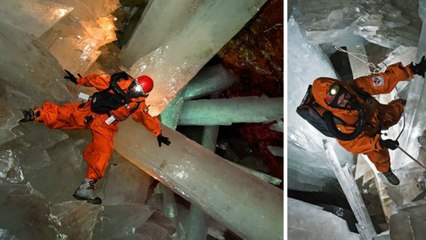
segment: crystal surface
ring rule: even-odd
[[[366,239],[372,239],[376,234],[376,232],[373,225],[364,202],[362,198],[356,183],[353,177],[350,172],[347,164],[342,166],[336,155],[330,142],[324,139],[324,146],[327,156],[328,161],[330,162],[342,189],[357,220],[359,225],[358,230],[362,236]]]
[[[188,0],[176,2],[172,2],[165,0],[160,0],[158,1],[153,1],[147,6],[143,15],[141,21],[136,29],[133,33],[132,37],[126,46],[124,47],[122,55],[123,63],[125,66],[129,67],[140,58],[148,54],[169,40],[169,38],[181,30],[182,26],[189,22],[191,17],[198,9],[204,0]],[[140,44],[140,39],[143,39],[143,44]],[[157,20],[161,18],[161,22]]]
[[[48,31],[39,37],[43,44],[56,58],[62,66],[75,74],[79,73],[84,74],[99,56],[100,54],[99,48],[103,45],[116,40],[114,23],[113,25],[114,18],[111,14],[118,6],[118,0],[99,0],[83,2],[74,0],[63,0],[63,3],[73,8],[72,12],[64,17]]]
[[[163,134],[169,137],[172,144],[166,148],[159,149],[153,135],[133,121],[128,120],[121,123],[119,132],[117,133],[115,146],[116,150],[130,161],[170,188],[182,197],[200,206],[207,214],[239,235],[255,239],[262,238],[278,239],[282,238],[282,208],[283,194],[281,190],[251,175],[240,170],[212,152],[186,138],[182,135],[163,126]],[[143,142],[144,148],[140,147],[140,138],[147,140]],[[125,133],[130,130],[135,134],[129,135]],[[231,182],[234,184],[224,184],[224,182]],[[158,151],[151,151],[151,149],[158,149]],[[178,154],[181,158],[175,158]],[[250,188],[242,186],[251,186]]]
[[[324,210],[320,207],[301,201],[292,198],[288,198],[288,238],[293,240],[318,239],[334,239],[338,238],[352,240],[361,239],[360,235],[349,231],[347,224],[344,220],[333,214]]]
[[[238,97],[240,98],[226,99],[217,99],[199,100],[185,101],[179,120],[179,125],[231,125],[232,123],[251,122],[267,122],[281,119],[283,115],[283,107],[282,109],[283,98],[253,97]],[[252,113],[256,111],[256,115]]]
[[[105,239],[107,235],[127,239],[168,239],[177,230],[164,215],[156,211],[150,215],[144,204],[152,178],[140,170],[140,163],[132,164],[116,153],[111,157],[108,174],[96,183],[96,191],[104,201],[104,205],[96,206],[74,200],[71,195],[84,176],[86,165],[81,155],[90,140],[90,131],[79,131],[55,130],[32,122],[18,123],[23,114],[19,110],[38,106],[48,100],[59,104],[77,100],[78,92],[82,89],[63,79],[64,67],[75,74],[84,74],[92,65],[99,55],[101,46],[114,40],[113,18],[111,14],[116,8],[118,1],[108,0],[80,1],[76,0],[46,1],[33,0],[34,4],[39,3],[45,6],[62,6],[71,10],[60,17],[35,25],[15,25],[3,20],[0,25],[0,49],[3,53],[0,59],[0,114],[0,184],[1,198],[0,235],[5,238],[28,239]],[[142,128],[139,123],[124,131],[126,135],[134,135],[135,139],[126,140],[129,136],[117,136],[116,141],[127,145],[119,152],[127,157],[137,151],[137,161],[155,161],[160,164],[146,171],[163,180],[173,190],[185,197],[189,196],[211,215],[245,238],[259,239],[265,236],[274,239],[282,239],[283,191],[252,176],[228,164],[224,160],[170,129],[163,132],[173,140],[172,147],[158,149],[154,135],[133,130]],[[172,54],[163,58],[172,62],[168,65],[156,65],[151,70],[155,72],[178,72],[185,76],[179,84],[183,87],[248,20],[252,18],[266,1],[205,1],[195,12],[190,21],[164,45],[171,46]],[[17,16],[28,21],[38,14],[42,21],[48,12],[39,12],[35,6],[32,12],[10,12],[11,16]],[[217,90],[229,84],[222,82],[203,90],[202,94]],[[228,76],[212,76],[212,84],[219,80],[229,81]],[[203,176],[213,179],[220,178],[212,187]],[[154,150],[143,156],[138,151],[142,148]],[[230,181],[236,186],[222,190],[222,185],[228,186]],[[171,82],[157,83],[160,89]],[[242,202],[248,202],[239,208],[233,209]],[[222,11],[225,17],[217,18]],[[29,3],[24,0],[16,4]],[[161,160],[172,160],[170,164]],[[206,166],[195,166],[204,162]],[[216,203],[217,198],[223,203]],[[241,191],[238,195],[235,190]]]
[[[167,41],[162,44],[140,58],[130,67],[130,75],[135,76],[146,74],[152,77],[158,85],[150,94],[150,98],[146,100],[151,106],[151,114],[157,115],[163,111],[175,96],[179,90],[185,86],[197,73],[220,49],[229,40],[251,19],[265,2],[264,0],[244,0],[232,1],[221,0],[217,1],[203,1],[180,29],[180,30],[168,37]],[[145,14],[148,16],[150,9]]]
[[[392,63],[401,62],[405,65],[418,62],[425,53],[424,40],[425,28],[421,21],[425,18],[425,1],[414,2],[386,1],[329,1],[325,2],[321,1],[311,2],[299,0],[294,2],[292,12],[294,18],[290,17],[288,21],[288,88],[292,90],[288,92],[288,119],[289,123],[288,162],[289,188],[308,192],[326,191],[326,184],[314,183],[320,178],[322,182],[328,172],[323,162],[318,161],[322,153],[306,156],[317,146],[309,141],[317,136],[312,135],[298,137],[294,133],[304,122],[292,124],[292,120],[301,118],[291,116],[297,103],[292,101],[303,97],[292,97],[297,90],[305,91],[308,84],[318,76],[337,77],[345,69],[337,62],[333,62],[337,76],[323,74],[324,70],[334,70],[329,61],[337,50],[333,47],[346,47],[353,77],[368,75],[373,68],[368,68],[367,62],[375,64],[380,72]],[[389,94],[377,96],[379,102],[386,103],[397,98],[407,99],[403,119],[388,131],[383,132],[383,137],[395,139],[401,134],[398,140],[401,146],[408,154],[404,153],[400,150],[390,151],[392,169],[402,182],[397,186],[390,185],[381,173],[377,173],[374,166],[360,154],[357,160],[356,176],[364,185],[373,181],[377,189],[362,189],[366,191],[377,191],[380,196],[380,203],[386,219],[380,224],[390,229],[390,239],[416,238],[423,234],[419,223],[408,220],[415,218],[421,222],[423,217],[407,214],[409,207],[414,212],[417,207],[421,213],[424,202],[424,169],[413,160],[425,163],[424,140],[424,96],[423,77],[416,76],[408,82],[398,84],[396,89]],[[311,61],[317,58],[307,50],[311,46],[321,48],[326,55],[322,61]],[[293,31],[293,22],[295,18],[303,37],[296,41],[292,40],[300,31]],[[307,60],[295,60],[307,52],[311,58]],[[345,158],[341,153],[337,153],[341,166],[344,166]],[[389,233],[381,236],[375,236],[374,239],[389,239]],[[313,68],[316,75],[308,77],[308,81],[303,81]],[[303,237],[305,233],[301,232],[294,237]],[[312,169],[304,167],[310,162]],[[352,55],[359,54],[360,60]],[[348,201],[353,201],[353,197],[348,197]],[[309,61],[309,67],[303,64]],[[362,229],[358,224],[358,229],[361,233]],[[354,167],[349,165],[347,171]],[[386,225],[390,218],[390,226]],[[304,70],[296,72],[298,68]],[[303,170],[299,169],[303,163]]]
[[[67,5],[51,1],[35,0],[23,0],[19,1],[0,1],[0,16],[1,22],[11,24],[19,29],[32,34],[36,37],[40,37],[44,33],[52,27],[63,17],[71,12],[74,8]]]
[[[308,85],[312,83],[317,77],[328,77],[337,78],[336,73],[328,57],[319,46],[309,43],[304,32],[294,18],[290,18],[288,22],[288,45],[293,47],[288,48],[288,63],[290,67],[288,69],[288,88],[292,90],[288,92],[288,102],[287,106],[288,118],[288,163],[289,179],[288,186],[292,189],[305,189],[305,187],[311,191],[315,189],[320,191],[326,188],[335,178],[330,166],[326,159],[321,143],[324,136],[296,113],[296,108],[301,102],[306,92]],[[346,153],[344,158],[347,162],[352,157]]]

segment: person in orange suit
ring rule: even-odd
[[[160,122],[158,118],[151,116],[148,112],[148,107],[145,102],[145,99],[154,86],[153,81],[149,76],[143,75],[135,79],[124,72],[115,73],[111,75],[105,74],[91,74],[77,78],[67,70],[65,70],[67,74],[64,78],[69,80],[76,84],[95,88],[99,91],[94,94],[84,103],[77,102],[60,105],[47,101],[42,106],[27,110],[22,110],[24,117],[21,122],[35,121],[40,122],[52,129],[90,129],[92,134],[92,140],[83,152],[83,157],[88,165],[86,176],[82,183],[73,193],[73,197],[79,200],[85,200],[94,204],[101,204],[103,200],[95,195],[94,188],[95,183],[104,176],[110,158],[113,152],[113,140],[114,136],[118,130],[118,123],[126,119],[130,116],[136,121],[141,123],[151,132],[157,136],[157,140],[160,148],[162,143],[169,145],[170,141],[167,137],[163,136]]]
[[[377,170],[383,174],[392,185],[399,185],[399,178],[392,172],[389,153],[389,149],[393,150],[399,147],[398,140],[382,139],[380,131],[385,130],[398,123],[403,112],[406,100],[400,99],[393,100],[387,104],[382,104],[370,95],[390,93],[400,81],[406,81],[412,78],[416,74],[424,77],[426,68],[426,61],[424,56],[416,66],[412,63],[404,67],[400,62],[387,67],[385,72],[357,78],[346,83],[332,78],[317,78],[312,85],[312,94],[318,104],[326,110],[323,115],[329,130],[336,138],[339,144],[348,151],[357,154],[365,154],[375,166]]]

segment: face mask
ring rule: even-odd
[[[330,87],[330,88],[327,94],[326,100],[327,104],[333,107],[344,108],[351,108],[351,106],[353,102],[353,98],[351,94],[343,87],[336,84],[335,84]]]
[[[142,86],[139,85],[136,80],[134,80],[129,87],[129,93],[130,97],[134,98],[141,97],[146,97],[149,95],[144,93]]]

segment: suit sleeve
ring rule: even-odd
[[[408,66],[404,67],[401,62],[388,66],[385,72],[357,78],[349,82],[349,84],[354,85],[360,88],[366,92],[373,95],[390,93],[394,89],[398,82],[402,81],[406,81],[412,78],[414,75],[410,67]]]
[[[156,136],[160,135],[161,133],[161,124],[158,118],[150,115],[148,112],[148,107],[147,107],[145,102],[143,101],[138,108],[132,115],[133,120],[134,120],[143,124],[145,128],[151,132]]]
[[[88,87],[94,87],[98,90],[103,90],[109,87],[110,77],[109,75],[105,74],[89,74],[81,78],[77,78],[77,84],[80,85]]]

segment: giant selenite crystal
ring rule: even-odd
[[[5,85],[19,90],[21,96],[16,98],[17,104],[11,105],[15,107],[24,107],[23,101],[32,99],[37,105],[48,99],[52,99],[60,101],[64,101],[71,98],[71,96],[63,84],[63,73],[60,66],[57,61],[42,45],[38,40],[29,34],[18,29],[11,25],[0,23],[0,50],[2,54],[0,57],[0,71],[2,75],[1,79]],[[44,90],[49,89],[47,93]]]
[[[134,164],[150,174],[184,198],[200,207],[210,216],[243,238],[252,239],[283,239],[283,208],[282,204],[284,191],[242,171],[217,155],[180,134],[163,126],[163,134],[169,137],[173,144],[159,148],[153,135],[137,123],[131,120],[126,120],[120,124],[120,129],[116,137],[115,146],[116,150]],[[128,131],[134,133],[129,135]]]
[[[330,162],[332,166],[338,180],[356,218],[359,224],[356,224],[358,231],[365,239],[372,239],[376,234],[375,230],[368,212],[355,181],[349,170],[348,165],[341,166],[341,165],[329,141],[324,140],[324,147],[326,151],[328,161]]]
[[[137,60],[164,44],[174,34],[180,31],[182,26],[184,26],[203,1],[204,0],[189,0],[179,1],[157,0],[155,1],[149,1],[149,5],[145,8],[142,20],[139,25],[132,34],[132,37],[123,49],[122,56],[123,64],[127,67],[132,66]],[[141,38],[143,42],[141,45]]]
[[[43,43],[49,50],[59,61],[63,67],[76,74],[79,73],[84,74],[93,63],[100,55],[99,47],[112,41],[116,40],[114,23],[113,25],[114,18],[111,14],[118,6],[118,0],[100,0],[88,1],[62,0],[63,3],[73,8],[72,12],[64,17],[48,31],[41,36],[40,38]]]
[[[390,222],[390,239],[420,239],[424,237],[426,233],[424,226],[425,222],[426,206],[426,202],[423,198],[422,200],[408,204],[402,207],[399,213],[392,215]]]
[[[253,97],[239,97],[241,98],[225,99],[219,99],[199,100],[187,101],[183,106],[179,122],[179,125],[231,125],[232,123],[251,122],[266,122],[281,119],[283,115],[283,106],[282,108],[283,98]]]
[[[237,77],[231,72],[227,70],[220,64],[217,64],[212,66],[204,68],[191,80],[184,90],[184,96],[183,96],[185,100],[204,97],[209,95],[209,94],[222,92],[230,87],[234,82]]]
[[[401,45],[408,46],[414,46],[419,36],[417,28],[419,25],[419,18],[413,12],[417,11],[416,1],[411,1],[400,7],[398,1],[381,0],[365,1],[348,0],[342,1],[327,1],[323,0],[308,3],[306,0],[299,0],[295,5],[293,15],[306,31],[309,39],[317,44],[331,44],[335,46],[351,46],[362,43],[366,40],[381,46],[388,48],[395,48]]]
[[[320,207],[294,199],[288,197],[288,238],[294,240],[317,239],[336,239],[359,240],[360,236],[357,234],[350,231],[345,221],[329,212],[325,211]]]
[[[18,125],[18,120],[22,118],[22,113],[18,110],[31,107],[35,104],[40,104],[49,99],[60,101],[64,101],[71,98],[71,95],[65,86],[62,80],[62,68],[57,61],[42,45],[35,37],[9,24],[0,23],[0,50],[2,53],[0,57],[0,70],[1,74],[0,79],[1,84],[0,95],[0,145],[12,140],[18,136],[9,130]],[[44,91],[49,88],[49,92]]]
[[[71,12],[73,8],[68,6],[51,1],[35,0],[22,0],[18,1],[0,1],[0,16],[1,22],[11,24],[24,31],[39,37],[54,25],[64,16]]]
[[[157,116],[168,104],[175,96],[180,89],[187,84],[206,63],[217,53],[219,49],[235,35],[254,15],[265,2],[265,0],[241,0],[229,1],[225,0],[211,1],[204,0],[197,8],[180,29],[181,30],[168,37],[168,40],[151,52],[142,57],[134,63],[130,69],[130,73],[133,77],[142,74],[146,74],[150,76],[155,80],[156,86],[151,93],[147,101],[151,106],[150,113]],[[150,15],[149,8],[145,14]],[[152,15],[162,15],[160,13]],[[186,7],[193,7],[189,5]]]
[[[410,128],[408,128],[406,143],[407,143],[405,150],[415,157],[419,156],[418,155],[419,144],[416,139],[421,136],[423,131],[425,128],[424,123],[424,119],[426,119],[426,100],[424,96],[426,96],[426,89],[424,86],[425,81],[423,77],[415,75],[414,79],[410,81],[410,85],[408,95],[408,100],[411,103],[408,107],[411,105],[409,116],[407,117]],[[426,43],[425,39],[426,33],[426,25],[422,24],[421,32],[417,47],[416,58],[414,62],[418,63],[422,57],[426,55]],[[426,20],[426,1],[423,0],[419,2],[419,15],[424,23]]]
[[[227,71],[222,65],[218,64],[216,65],[204,68],[182,89],[181,89],[173,100],[163,112],[161,113],[162,123],[173,129],[177,127],[182,109],[185,101],[190,99],[203,97],[213,93],[217,93],[225,90],[229,88],[234,82],[236,76]]]
[[[96,58],[99,41],[110,40],[105,34],[94,34],[101,30],[98,23],[89,23],[90,15],[78,15],[85,12],[102,18],[96,1],[63,0],[62,4],[74,7],[73,11],[61,19],[38,39],[28,33],[7,24],[1,24],[0,50],[4,53],[0,58],[1,82],[1,104],[8,107],[2,111],[1,124],[17,136],[1,146],[2,159],[1,170],[7,182],[24,182],[11,184],[0,182],[1,200],[5,200],[0,216],[0,227],[2,237],[53,239],[87,239],[91,237],[105,239],[105,236],[115,236],[128,239],[163,239],[169,237],[174,230],[163,216],[155,212],[147,219],[149,213],[143,205],[148,178],[119,162],[116,154],[111,159],[113,166],[106,176],[97,184],[99,194],[105,201],[105,208],[74,200],[71,195],[84,176],[85,166],[81,154],[90,139],[88,131],[65,131],[49,129],[41,124],[31,123],[17,124],[17,120],[22,116],[18,108],[29,108],[49,100],[58,103],[71,101],[75,97],[69,92],[76,90],[72,84],[63,80],[63,68],[70,67],[74,73],[82,73]],[[165,129],[164,134],[170,137],[174,145],[158,149],[154,135],[140,133],[141,124],[122,129],[126,137],[117,137],[116,141],[125,145],[125,153],[138,161],[144,159],[161,164],[150,166],[146,172],[161,173],[161,178],[173,189],[207,209],[209,213],[232,230],[246,238],[260,239],[264,237],[271,239],[282,239],[283,233],[282,206],[283,194],[281,190],[239,170],[220,158],[177,133]],[[219,37],[226,24],[235,33],[257,10],[261,3],[250,5],[244,21],[235,17],[242,7],[234,8],[228,6],[247,6],[248,1],[217,2],[207,1],[196,16],[209,16],[208,20],[196,27],[197,17],[180,36],[180,45],[173,45],[175,53],[196,30],[195,36],[205,30],[205,25],[212,25],[210,36],[202,35],[205,39],[191,42],[194,52],[174,55],[174,70],[181,63],[187,64],[193,57],[202,58],[203,62],[196,61],[197,71],[221,46],[233,36],[228,31],[227,39]],[[133,157],[134,150],[157,150]],[[214,6],[225,4],[232,14]],[[154,71],[169,69],[160,64]],[[218,18],[219,12],[227,12],[222,19]],[[209,46],[204,49],[195,43]],[[188,80],[194,75],[190,74],[184,80]],[[223,25],[215,26],[219,21]]]
[[[124,212],[130,212],[134,214],[126,216],[115,214],[109,214],[109,208],[103,211],[102,206],[96,206],[72,199],[72,193],[84,177],[86,165],[82,158],[82,151],[88,143],[90,132],[52,130],[40,124],[30,122],[17,124],[22,117],[21,109],[26,109],[42,104],[46,99],[59,104],[74,100],[74,84],[63,80],[63,67],[34,34],[29,26],[24,29],[17,20],[18,27],[13,26],[13,21],[1,21],[0,26],[0,49],[2,53],[0,60],[0,179],[0,235],[2,239],[89,239],[93,236],[102,238],[103,226],[108,226],[106,222],[99,222],[106,215],[111,222],[124,222],[143,227],[137,229],[115,228],[115,235],[138,236],[142,235],[146,238],[169,237],[174,229],[165,226],[168,220],[159,218],[157,214],[152,214],[147,221],[140,221],[147,218],[145,212],[139,210],[146,199],[150,177],[127,161],[121,163],[117,155],[113,155],[111,162],[115,165],[98,185],[99,190],[98,194],[104,199],[104,206],[114,206]],[[27,4],[28,0],[8,3],[27,6],[28,15],[19,8],[5,8],[10,10],[9,15],[29,22],[43,6],[47,7],[59,5],[46,1],[34,1],[31,9]],[[40,14],[40,24],[44,26],[37,30],[43,31],[47,28],[55,29],[60,25],[64,31],[71,30],[62,24],[62,19],[44,22],[45,15]],[[102,13],[106,6],[100,9],[91,5],[100,1],[92,1],[83,6],[76,1],[75,9],[90,7],[91,10]],[[96,224],[100,224],[100,231],[95,231]],[[138,222],[131,222],[137,218]],[[145,231],[150,227],[150,231]]]
[[[289,180],[288,185],[290,189],[297,189],[305,191],[318,191],[327,187],[327,184],[331,183],[335,177],[330,167],[325,158],[324,152],[321,144],[322,140],[325,136],[308,123],[296,113],[296,109],[302,100],[309,85],[318,77],[337,77],[329,59],[317,45],[311,45],[307,40],[303,30],[299,26],[293,17],[288,20],[288,65],[292,67],[288,67],[288,88],[292,90],[288,92],[288,158]],[[342,154],[346,154],[346,158],[350,158],[346,152]]]

